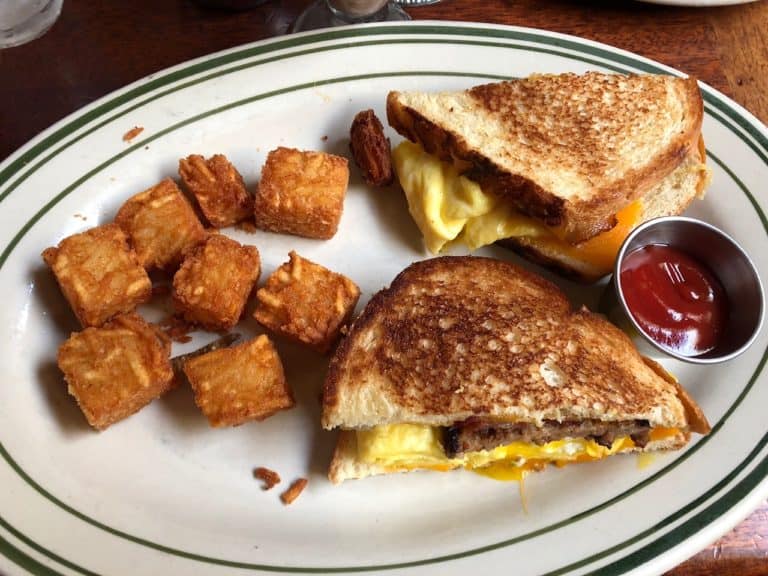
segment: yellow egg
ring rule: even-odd
[[[642,213],[641,201],[634,201],[616,215],[617,226],[580,244],[572,245],[559,238],[558,231],[520,213],[494,195],[484,192],[478,184],[463,176],[455,166],[426,153],[420,145],[405,140],[395,148],[392,154],[395,170],[406,196],[410,212],[421,233],[430,252],[438,253],[449,243],[455,241],[463,242],[471,251],[505,238],[524,238],[540,249],[546,251],[557,251],[571,259],[588,263],[606,273],[610,272],[617,253],[625,237],[634,228]]]
[[[499,480],[521,480],[527,471],[540,468],[549,463],[561,466],[569,463],[596,460],[619,452],[631,450],[635,446],[630,437],[619,437],[608,448],[591,439],[563,439],[540,445],[521,442],[516,442],[487,451],[468,452],[457,458],[447,458],[441,442],[442,428],[413,424],[396,424],[357,431],[358,458],[363,462],[384,467],[390,470],[408,470],[422,468],[437,470],[446,470],[462,467]]]

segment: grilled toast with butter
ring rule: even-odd
[[[333,356],[324,384],[322,426],[342,429],[328,476],[335,483],[376,474],[415,469],[447,470],[464,467],[493,477],[517,479],[550,463],[562,464],[597,459],[619,452],[677,449],[688,443],[691,432],[707,433],[709,426],[699,407],[663,368],[640,356],[626,335],[598,315],[583,309],[574,312],[564,294],[553,284],[510,263],[487,258],[446,256],[415,263],[399,274],[390,287],[374,295]]]
[[[421,175],[412,173],[419,163],[406,163],[416,153],[412,149],[394,150],[395,168],[409,201],[409,208],[426,237],[425,222],[436,218],[450,221],[457,236],[463,232],[459,220],[464,217],[475,229],[484,227],[483,233],[467,239],[469,245],[511,237],[513,244],[585,280],[592,280],[610,271],[609,263],[628,231],[649,217],[681,213],[694,198],[702,194],[709,180],[701,137],[703,103],[696,80],[663,75],[626,75],[591,72],[584,74],[533,75],[527,78],[477,86],[466,91],[434,93],[392,91],[387,98],[387,115],[390,126],[446,166],[440,182],[461,178],[476,186],[479,192],[470,191],[471,185],[462,181],[458,210],[450,193],[441,193]],[[467,209],[467,197],[479,193],[491,199]],[[618,224],[625,233],[604,238]],[[434,253],[443,248],[439,242],[427,243]],[[415,192],[413,182],[422,183],[421,189]],[[454,238],[442,237],[443,245]]]

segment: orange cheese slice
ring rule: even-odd
[[[661,427],[657,428],[653,428],[650,432],[650,441],[658,441],[677,436],[681,431],[677,428],[666,428]]]
[[[563,241],[553,235],[544,236],[528,239],[531,244],[546,251],[555,251],[571,259],[587,263],[604,274],[611,272],[621,245],[632,230],[637,226],[643,210],[642,203],[638,200],[628,205],[616,214],[617,223],[613,228],[579,244],[573,245]]]

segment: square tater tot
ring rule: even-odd
[[[140,264],[136,255],[129,245],[125,233],[115,224],[107,224],[67,237],[56,247],[47,248],[41,255],[53,272],[62,291],[83,327],[99,326],[116,315],[134,310],[137,305],[150,299],[152,291],[151,282],[145,270]]]
[[[189,359],[184,364],[184,371],[193,389],[196,403],[213,427],[237,426],[249,420],[262,420],[281,410],[293,407],[294,401],[292,393],[286,382],[281,361],[275,348],[267,336],[263,335],[235,347],[221,349]]]
[[[196,199],[206,219],[215,227],[226,227],[237,223],[251,216],[253,208],[253,200],[246,190],[242,176],[224,155],[217,154],[207,159],[199,155],[191,155],[179,161],[179,174],[183,182]]]
[[[128,199],[118,211],[115,221],[128,235],[141,264],[148,270],[157,269],[172,271],[179,265],[186,252],[206,238],[207,234],[193,209],[173,180],[167,178],[156,185]]]
[[[267,280],[264,287],[257,291],[257,305],[254,315],[257,321],[274,332],[306,344],[323,353],[327,352],[338,338],[341,328],[349,321],[360,295],[359,287],[348,278],[301,257],[292,250],[289,262],[282,264]]]
[[[77,401],[89,424],[100,431],[129,416],[166,392],[174,384],[174,376],[169,358],[171,346],[167,336],[134,313],[119,316],[99,328],[88,328],[78,333],[74,333],[60,347],[58,353],[58,364],[68,385],[69,392]]]
[[[254,210],[256,226],[265,230],[321,239],[328,239],[335,235],[342,213],[349,176],[348,162],[345,158],[321,152],[303,151],[281,147],[270,152],[263,168],[258,190],[254,199]]]
[[[211,330],[225,330],[234,326],[238,321],[249,297],[260,275],[260,259],[258,249],[253,246],[245,246],[223,235],[212,234],[207,241],[192,250],[182,264],[173,279],[173,301],[177,310],[183,314],[185,320]]]

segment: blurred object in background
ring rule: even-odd
[[[442,0],[395,0],[396,3],[403,6],[424,6],[428,5],[435,4]]]
[[[44,34],[53,24],[60,14],[63,0],[0,0],[0,49],[20,45],[37,38]]]
[[[360,23],[410,20],[409,15],[395,2],[388,0],[315,0],[299,17],[294,24],[292,30],[294,32]]]
[[[234,11],[244,11],[252,9],[270,0],[196,0],[197,4],[207,8],[219,10]]]

